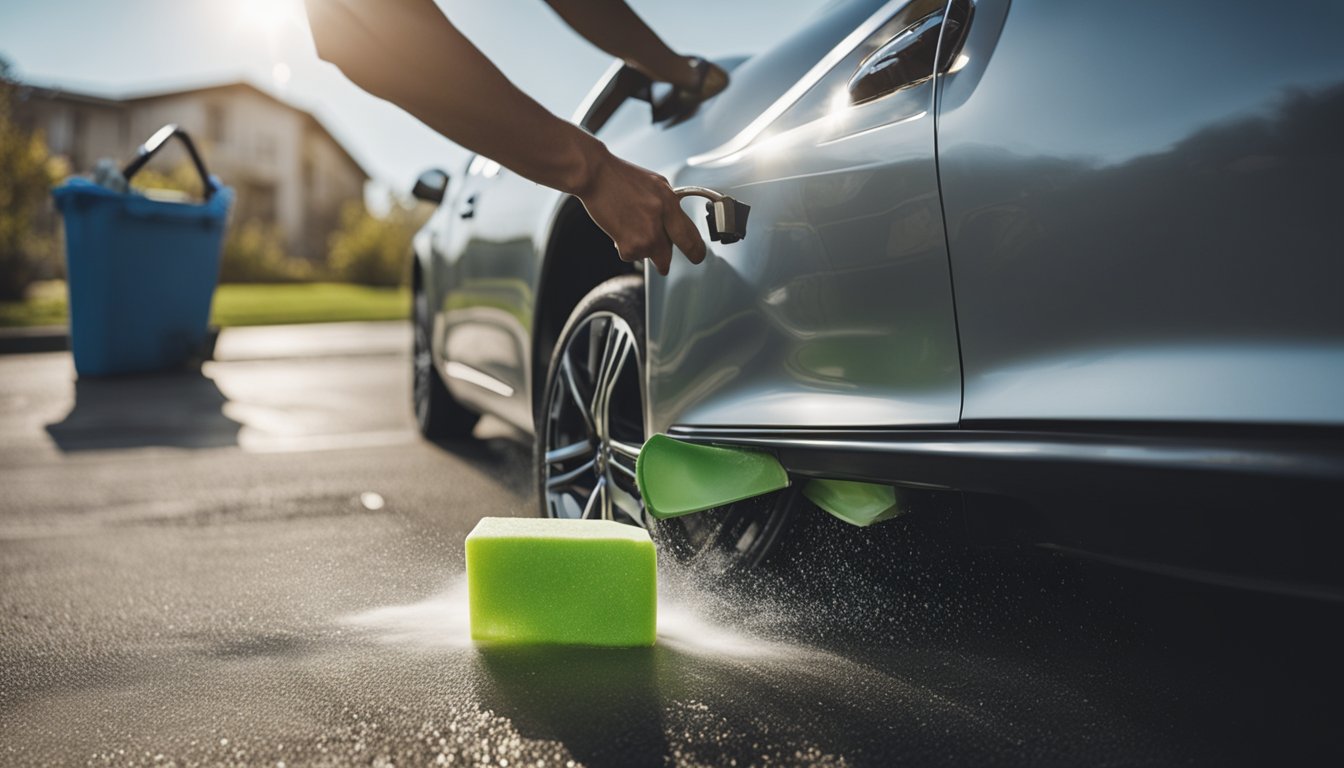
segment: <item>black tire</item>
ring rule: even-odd
[[[640,275],[612,278],[589,293],[572,312],[554,348],[537,417],[534,466],[541,516],[605,518],[649,528],[663,550],[703,571],[726,572],[755,565],[766,556],[786,527],[800,497],[793,489],[673,520],[655,522],[645,513],[634,479],[634,460],[644,440],[645,393],[643,372],[645,359],[644,284]],[[605,395],[600,403],[594,397],[600,385]]]
[[[419,431],[426,438],[432,440],[464,439],[470,436],[480,417],[456,401],[448,390],[433,360],[431,349],[432,321],[428,298],[418,266],[414,272],[412,319],[414,336],[412,360],[412,397],[413,409]]]

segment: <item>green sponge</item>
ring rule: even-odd
[[[465,543],[472,639],[487,644],[550,644],[604,646],[652,646],[656,630],[656,555],[647,530],[610,521],[485,517],[468,536]]]

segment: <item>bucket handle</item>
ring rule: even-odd
[[[170,139],[175,137],[183,143],[203,183],[204,197],[207,201],[212,197],[219,187],[209,174],[192,140],[187,133],[176,124],[167,124],[157,131],[139,147],[134,158],[122,169],[122,175],[128,182]]]

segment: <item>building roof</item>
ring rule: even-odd
[[[59,87],[24,84],[19,87],[33,90],[46,98],[58,98],[104,106],[119,106],[181,96],[188,96],[235,91],[250,92],[299,115],[312,127],[326,135],[346,158],[367,180],[371,175],[322,121],[311,113],[245,80],[233,80],[193,86],[133,92],[117,97],[83,93]]]
[[[21,101],[30,99],[34,93],[45,99],[53,99],[57,98],[82,104],[114,108],[123,106],[123,102],[118,99],[86,93],[78,92],[59,87],[43,86],[26,82],[4,83],[13,87]]]

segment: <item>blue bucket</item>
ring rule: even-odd
[[[149,199],[136,191],[120,192],[74,177],[52,191],[65,223],[71,343],[76,370],[82,377],[176,369],[201,352],[206,338],[210,308],[219,273],[221,249],[233,192],[206,172],[188,138],[173,126],[167,126],[141,148],[137,157],[122,174],[128,179],[172,135],[184,140],[205,182],[206,200],[200,204]]]

